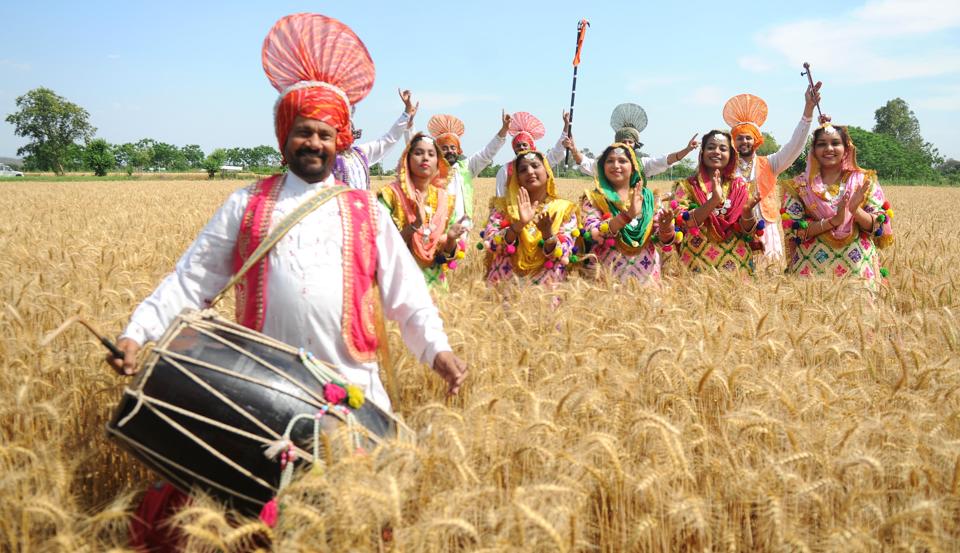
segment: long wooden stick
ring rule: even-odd
[[[572,130],[574,114],[574,109],[578,68],[580,60],[580,55],[586,30],[590,25],[588,19],[582,19],[578,24],[577,41],[573,63],[574,68],[571,94],[569,118],[569,125],[567,129],[567,135],[572,138]],[[564,164],[565,167],[569,166],[570,151],[568,148],[565,155]]]
[[[804,62],[803,65],[805,71],[801,73],[801,76],[806,75],[811,89],[815,89],[815,86],[810,69],[810,65],[808,62]],[[822,112],[819,103],[818,99],[815,105],[817,109],[819,117],[822,117]]]
[[[70,326],[75,323],[79,323],[95,336],[105,348],[109,350],[112,355],[115,359],[124,359],[124,353],[111,341],[102,334],[89,323],[83,319],[78,315],[74,315],[65,321],[56,329],[45,336],[40,342],[40,346],[44,347]]]

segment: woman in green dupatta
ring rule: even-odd
[[[661,276],[661,260],[654,238],[659,224],[670,224],[668,214],[655,217],[655,197],[647,185],[646,178],[632,148],[622,143],[616,143],[607,147],[598,159],[594,188],[585,192],[580,203],[584,224],[584,240],[589,253],[596,257],[595,263],[608,270],[619,280],[637,279],[641,284],[657,283]]]

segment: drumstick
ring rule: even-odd
[[[45,336],[40,343],[40,347],[45,347],[55,338],[67,328],[74,323],[80,323],[98,339],[103,346],[107,348],[115,359],[122,359],[125,357],[123,352],[111,341],[100,333],[90,324],[76,314],[65,321],[56,329]]]
[[[805,72],[801,72],[801,76],[807,75],[808,79],[811,89],[815,89],[815,87],[810,70],[810,65],[808,62],[804,62],[803,65]],[[822,113],[821,109],[819,105],[819,100],[815,103],[818,113],[818,115],[822,117]]]

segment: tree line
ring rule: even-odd
[[[180,171],[203,170],[212,178],[224,165],[239,166],[251,171],[266,172],[279,170],[281,154],[274,146],[264,145],[248,148],[218,148],[207,154],[196,144],[178,146],[146,138],[133,143],[113,144],[95,136],[96,131],[86,110],[47,88],[32,89],[16,99],[17,110],[5,118],[14,127],[17,135],[28,139],[28,143],[17,151],[27,171],[52,171],[60,175],[68,171],[89,170],[100,176],[117,168],[131,174],[135,171]],[[849,126],[850,135],[856,147],[860,166],[878,171],[879,178],[960,185],[960,160],[944,159],[933,145],[922,138],[918,119],[903,99],[895,98],[875,111],[875,125],[871,131]],[[685,176],[695,170],[695,158],[689,156],[670,169],[669,178]],[[780,148],[773,136],[764,132],[765,141],[759,153],[764,156]],[[785,176],[794,175],[805,171],[807,146]],[[573,167],[560,167],[554,172],[561,177],[578,176]],[[378,164],[371,168],[372,175],[389,175],[393,173]],[[500,165],[491,165],[480,175],[494,177]],[[586,147],[583,154],[595,157]]]
[[[147,171],[164,171],[181,172],[203,170],[212,178],[223,166],[239,166],[251,171],[279,170],[281,155],[277,148],[267,145],[251,147],[218,148],[207,154],[196,144],[178,146],[148,138],[121,144],[112,144],[102,138],[95,138],[96,129],[90,122],[89,113],[83,108],[58,95],[52,90],[41,87],[28,92],[16,100],[17,111],[7,116],[6,121],[14,125],[16,134],[29,140],[16,154],[23,157],[23,168],[28,171],[52,171],[59,175],[72,171],[92,171],[98,176],[103,176],[117,168],[128,173]]]

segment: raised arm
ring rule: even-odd
[[[813,110],[820,98],[819,89],[823,83],[819,82],[813,87],[808,86],[805,95],[805,105],[802,117],[789,141],[776,152],[767,157],[772,170],[776,174],[783,172],[798,158],[804,147],[811,126]]]
[[[381,160],[394,145],[408,134],[420,103],[413,104],[410,90],[398,91],[400,97],[404,104],[404,111],[386,133],[377,140],[360,144],[356,146],[365,156],[369,165],[373,165]]]
[[[471,174],[475,176],[491,163],[496,155],[506,142],[507,133],[511,119],[511,115],[504,112],[502,114],[502,126],[498,132],[483,150],[474,154],[467,159],[467,166]]]

